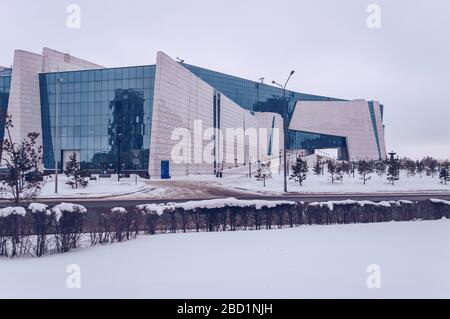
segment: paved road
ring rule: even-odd
[[[413,200],[420,201],[427,200],[431,198],[437,198],[446,200],[450,200],[450,193],[409,193],[401,193],[379,194],[380,193],[369,194],[292,194],[284,196],[259,195],[247,194],[232,194],[239,199],[244,199],[287,200],[311,202],[312,201],[346,200],[346,199],[379,201],[390,200]],[[169,199],[147,199],[141,198],[118,198],[96,199],[66,199],[68,200],[42,199],[37,201],[47,204],[51,206],[61,203],[63,201],[81,204],[88,208],[113,207],[119,206],[126,207],[132,207],[139,204],[154,203],[178,202],[188,200],[185,198]],[[199,197],[188,199],[191,200],[199,200],[215,198],[225,198],[230,196],[209,196],[205,197]],[[10,205],[10,203],[2,201],[0,206]]]
[[[282,199],[308,202],[315,201],[344,200],[348,199],[361,200],[381,201],[386,200],[415,200],[420,201],[435,198],[450,200],[450,192],[392,193],[387,193],[383,194],[377,193],[355,194],[343,193],[303,194],[293,193],[286,195],[276,195],[256,193],[223,186],[214,182],[202,181],[180,180],[175,182],[161,180],[163,181],[148,181],[148,189],[124,196],[116,196],[90,199],[86,198],[48,199],[37,199],[36,201],[53,206],[62,202],[66,202],[82,204],[88,208],[110,208],[118,206],[128,208],[139,204],[154,203],[180,202],[184,201],[234,197],[240,199],[255,199],[278,200]],[[10,206],[11,202],[0,200],[0,207]],[[156,200],[153,190],[160,190],[161,193]]]

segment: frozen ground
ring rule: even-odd
[[[67,198],[76,198],[103,197],[134,194],[142,192],[147,192],[151,193],[153,189],[147,186],[142,179],[122,179],[119,183],[116,178],[101,179],[90,181],[87,187],[74,189],[70,186],[66,184],[67,179],[65,175],[58,175],[58,194],[55,194],[54,189],[55,188],[54,183],[53,176],[47,176],[42,190],[39,196],[41,198],[56,198],[60,197]]]
[[[138,179],[136,184],[135,178],[123,179],[118,183],[116,178],[104,179],[97,181],[90,181],[88,187],[75,189],[65,184],[66,177],[60,174],[59,193],[55,196],[54,189],[54,183],[50,180],[45,183],[40,198],[91,198],[100,197],[105,198],[114,196],[124,198],[174,199],[207,198],[238,196],[243,193],[275,195],[282,193],[283,185],[283,179],[276,169],[272,178],[266,181],[266,187],[254,178],[250,179],[244,174],[225,173],[224,178],[218,179],[211,175],[192,175],[184,177],[177,177],[170,180],[162,180],[154,179],[150,180]],[[383,175],[382,179],[374,173],[371,179],[364,185],[357,175],[353,178],[345,174],[343,182],[331,183],[327,174],[318,176],[310,173],[302,186],[292,181],[288,181],[288,189],[290,193],[309,194],[325,194],[338,193],[342,194],[369,193],[446,193],[450,192],[450,185],[440,184],[438,177],[422,176],[409,177],[404,176],[392,186]]]
[[[437,177],[424,176],[420,177],[419,176],[407,177],[402,175],[400,180],[393,185],[386,180],[386,176],[380,177],[374,173],[364,186],[358,175],[355,178],[344,175],[343,181],[332,184],[327,173],[317,176],[310,172],[301,186],[293,181],[288,180],[288,188],[289,192],[302,193],[375,193],[392,192],[396,193],[403,192],[450,192],[450,185],[445,185],[440,183]],[[277,193],[281,193],[283,189],[283,176],[276,171],[270,179],[266,181],[266,187],[264,187],[262,182],[258,182],[255,178],[250,179],[245,176],[225,175],[225,178],[215,180],[224,186],[237,189],[270,194]]]
[[[308,226],[292,229],[261,231],[177,234],[173,235],[143,236],[136,240],[104,247],[87,248],[64,255],[55,255],[37,259],[26,258],[13,260],[0,259],[0,298],[24,297],[31,298],[96,298],[100,297],[135,298],[310,298],[315,297],[334,298],[338,297],[373,298],[432,298],[450,298],[450,220],[434,221],[332,226]],[[67,267],[71,264],[78,264],[81,268],[81,289],[68,289],[66,285]],[[367,266],[375,263],[381,267],[381,289],[369,289],[366,283],[368,275]]]
[[[216,182],[215,179],[209,176],[201,176],[202,182],[200,185],[197,178],[186,178],[170,180],[152,180],[128,178],[122,178],[119,183],[115,177],[90,181],[86,188],[80,188],[74,189],[65,183],[67,179],[65,175],[59,175],[58,194],[54,193],[54,183],[53,176],[47,176],[41,192],[39,198],[45,199],[52,198],[106,198],[113,197],[117,198],[156,199],[160,198],[169,200],[174,198],[181,199],[228,197],[238,195],[241,191],[230,188],[225,188]]]

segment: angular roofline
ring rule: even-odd
[[[213,70],[186,63],[183,63],[177,62],[181,64],[201,69],[209,72],[213,72],[220,75],[231,77],[235,79],[240,80],[247,81],[270,88],[273,88],[281,90],[278,86],[267,84],[237,76],[218,71]],[[334,100],[338,100],[347,101],[346,99],[332,97],[321,95],[314,94],[295,91],[287,89],[286,88],[286,92],[288,92],[298,94],[308,95],[323,98],[329,98]]]
[[[218,71],[186,63],[177,62],[184,66],[188,66],[215,73],[223,76],[227,76],[239,80],[246,81],[269,88],[281,89],[279,87],[272,85],[252,80],[242,77]],[[137,65],[112,67],[105,67],[101,65],[73,56],[69,53],[65,53],[57,50],[46,47],[44,47],[42,51],[42,55],[44,55],[46,51],[51,51],[60,54],[68,54],[72,58],[76,59],[80,61],[93,64],[98,66],[98,68],[91,68],[88,70],[118,69],[136,67],[155,66],[156,64]],[[286,92],[297,94],[307,95],[315,97],[335,100],[348,101],[348,99],[345,99],[327,96],[295,91],[286,89]],[[84,70],[75,70],[73,71],[63,71],[66,72],[79,72]],[[55,73],[57,72],[43,72],[40,74],[48,74]],[[34,53],[22,50],[15,50],[18,51],[23,51],[29,53]],[[190,72],[194,73],[187,68]]]
[[[105,67],[101,65],[87,60],[85,59],[80,58],[76,56],[71,55],[70,53],[66,53],[53,49],[46,47],[45,46],[42,50],[42,56],[45,56],[46,51],[51,51],[51,52],[63,55],[69,55],[71,59],[72,58],[75,59],[78,61],[86,63],[91,64],[98,66],[99,70],[100,68],[104,68]]]
[[[149,67],[156,66],[156,64],[149,64],[151,65],[145,64],[147,65],[133,65],[129,66],[109,67],[105,67],[93,69],[74,70],[70,71],[61,71],[58,73],[71,73],[89,71],[100,71],[118,69],[130,68],[141,67]],[[57,72],[42,72],[38,74],[55,74],[59,72]]]

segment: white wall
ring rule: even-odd
[[[369,109],[368,102],[363,100],[355,100],[353,101],[298,101],[290,124],[290,129],[309,132],[341,136],[347,137],[347,143],[350,160],[369,159],[378,159],[379,157]],[[374,104],[377,121],[379,138],[380,142],[381,155],[384,159],[386,153],[379,104]]]
[[[376,120],[378,135],[378,140],[379,138],[381,156],[382,158],[386,158],[387,157],[387,153],[385,139],[384,129],[382,121],[381,114],[380,104],[378,101],[374,101],[374,107]]]
[[[191,133],[192,141],[191,158],[195,157],[194,152],[205,148],[211,141],[196,139],[201,143],[194,143],[195,136],[200,137],[206,129],[213,127],[213,110],[214,88],[202,80],[178,63],[162,52],[158,52],[157,57],[151,138],[149,172],[150,176],[156,178],[160,176],[161,160],[171,160],[171,153],[174,146],[178,144],[179,140],[171,140],[172,131],[176,128],[187,128]],[[273,117],[276,117],[276,126],[281,127],[281,118],[278,114],[268,113],[251,115],[249,111],[245,110],[221,93],[221,130],[225,134],[227,128],[244,128],[244,122],[246,128],[251,126],[256,128],[265,127],[270,131]],[[172,176],[191,174],[213,174],[213,163],[191,163],[193,162],[177,164],[171,161],[170,170]],[[195,120],[202,120],[203,132],[194,132],[194,124]],[[225,167],[234,167],[234,157],[232,162],[227,161]],[[252,158],[253,163],[259,158]],[[245,152],[248,156],[248,146]],[[282,133],[278,136],[282,138]],[[239,161],[239,165],[244,164]]]

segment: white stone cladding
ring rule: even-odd
[[[368,102],[363,100],[356,100],[352,101],[297,101],[295,109],[289,128],[294,130],[340,136],[346,137],[349,156],[349,160],[372,159],[378,159],[379,157],[375,136],[370,114]],[[374,106],[380,144],[381,157],[385,159],[386,153],[383,128],[381,122],[381,117],[379,103],[375,101]]]
[[[157,57],[151,134],[149,168],[149,173],[152,178],[158,178],[161,173],[161,160],[170,160],[170,175],[175,176],[190,174],[212,174],[214,170],[214,164],[194,161],[194,156],[204,150],[211,141],[200,138],[206,129],[214,127],[214,115],[213,110],[215,89],[178,63],[162,52],[158,52]],[[256,113],[252,115],[250,111],[245,110],[221,93],[221,130],[224,135],[227,128],[235,129],[253,127],[257,129],[265,127],[270,132],[273,116],[276,120],[274,125],[280,128],[282,121],[279,115],[272,113]],[[172,132],[177,128],[186,128],[190,131],[192,140],[191,158],[184,163],[173,163],[171,156],[174,146],[179,143],[179,139],[171,140]],[[194,123],[197,119],[202,121],[202,130],[194,131]],[[236,164],[234,158],[230,162],[225,155],[226,168],[231,167]],[[249,151],[247,146],[243,162],[247,161]],[[238,165],[243,165],[242,161],[238,161]],[[282,132],[277,136],[282,139]],[[253,163],[259,158],[252,158]],[[226,150],[226,142],[222,149]],[[258,154],[260,158],[263,154]],[[278,141],[279,145],[283,144]]]
[[[87,69],[102,68],[102,66],[88,62],[44,47],[42,54],[38,54],[21,50],[16,50],[14,56],[10,94],[8,106],[8,114],[12,114],[13,123],[14,127],[11,130],[12,139],[17,142],[26,137],[29,132],[37,132],[40,134],[39,145],[42,145],[42,132],[39,73],[50,72],[56,72],[58,66],[60,71],[69,71]]]
[[[17,142],[24,138],[28,132],[39,132],[42,136],[41,123],[41,116],[39,82],[39,72],[42,72],[43,58],[41,55],[16,49],[14,56],[10,93],[8,105],[8,114],[11,114],[14,127],[11,129],[11,133],[13,141]]]
[[[43,61],[43,72],[56,72],[59,66],[60,71],[71,71],[93,69],[99,69],[104,67],[102,66],[64,53],[62,53],[46,47],[42,51]]]
[[[372,103],[374,104],[374,108],[376,120],[378,134],[378,138],[380,146],[381,157],[383,158],[387,158],[387,153],[385,141],[384,126],[382,120],[380,104],[377,100]]]

